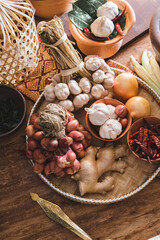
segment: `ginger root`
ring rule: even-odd
[[[102,182],[98,182],[98,180],[102,174],[108,171],[116,171],[122,173],[124,172],[127,165],[124,161],[120,160],[119,161],[115,161],[116,158],[122,157],[127,155],[127,148],[126,144],[120,144],[115,147],[114,148],[112,143],[99,150],[97,149],[99,148],[91,146],[87,148],[86,152],[86,156],[82,159],[81,160],[81,167],[80,171],[73,176],[71,177],[75,180],[79,180],[79,189],[81,196],[82,196],[87,193],[100,193],[104,194],[109,191],[111,191],[114,187],[114,178],[111,176],[107,176]],[[96,154],[97,156],[97,161],[96,158]]]

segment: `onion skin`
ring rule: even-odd
[[[115,78],[113,87],[113,91],[116,97],[121,100],[127,100],[132,97],[137,95],[138,93],[138,83],[136,78],[133,74],[125,72],[120,74]]]
[[[135,119],[137,119],[149,116],[151,112],[150,104],[148,100],[143,97],[139,96],[136,96],[131,98],[125,103],[127,104],[125,104],[132,117]]]

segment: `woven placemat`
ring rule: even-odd
[[[34,71],[32,73],[25,77],[24,81],[20,84],[13,86],[20,91],[29,98],[35,102],[43,91],[46,85],[50,84],[52,82],[48,80],[59,72],[58,66],[57,65],[53,58],[48,53],[46,50],[44,50],[43,46],[40,42],[40,56],[39,60],[38,65]]]

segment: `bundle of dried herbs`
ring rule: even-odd
[[[46,137],[55,137],[59,139],[65,136],[65,129],[66,117],[66,113],[64,109],[59,105],[58,104],[50,103],[42,110],[39,116],[39,124],[41,128],[42,128],[44,132]]]
[[[12,98],[9,98],[5,101],[0,100],[0,134],[6,133],[7,132],[11,130],[17,126],[21,119],[22,115],[21,111],[20,110],[13,100]]]
[[[62,71],[61,70],[62,76],[62,82],[68,83],[72,76],[72,74],[77,72],[83,77],[91,77],[91,74],[84,68],[84,64],[82,59],[78,52],[75,50],[68,38],[64,30],[63,24],[60,18],[56,16],[53,16],[55,17],[51,20],[47,22],[43,21],[38,24],[37,28],[38,34],[40,38],[44,44],[46,48],[48,48],[50,55],[52,55]]]

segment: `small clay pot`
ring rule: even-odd
[[[52,19],[54,15],[60,16],[66,12],[70,11],[72,8],[72,4],[73,0],[40,0],[31,0],[31,2],[36,11],[35,14],[37,16],[41,18],[48,19]]]
[[[93,136],[103,141],[110,142],[116,141],[117,140],[123,137],[128,131],[130,127],[132,122],[132,118],[129,112],[128,111],[127,117],[128,123],[125,129],[124,128],[122,132],[117,138],[113,139],[105,139],[100,137],[99,134],[99,127],[92,125],[90,121],[89,120],[89,115],[90,114],[86,113],[86,124],[88,129]],[[103,103],[107,105],[109,104],[114,106],[116,107],[118,105],[124,105],[123,103],[115,99],[102,99],[95,101],[90,107],[90,108],[95,104],[99,103]]]
[[[152,45],[153,48],[156,54],[157,59],[160,63],[160,6],[154,13],[151,20],[149,30],[150,37]]]
[[[75,26],[70,20],[69,23],[69,28],[71,33],[76,41],[78,46],[82,53],[84,53],[86,55],[97,55],[103,58],[108,58],[112,56],[119,50],[121,46],[123,41],[123,37],[119,34],[111,40],[108,40],[104,42],[100,42],[94,41],[86,37],[82,31],[75,27]],[[130,4],[123,0],[113,0],[111,1],[118,5],[118,7],[122,10],[123,10],[125,5],[126,7],[126,12],[125,10],[126,18],[126,25],[124,31],[124,36],[125,36],[134,24],[136,20],[135,14],[134,11],[130,5]]]

